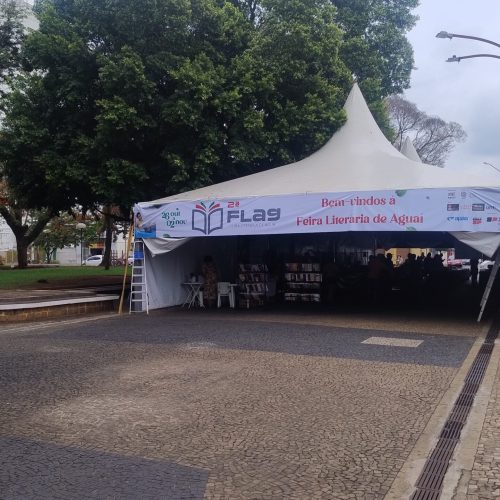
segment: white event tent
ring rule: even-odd
[[[500,244],[500,179],[480,172],[461,172],[425,164],[418,161],[418,155],[412,160],[400,152],[386,139],[373,118],[358,86],[355,84],[344,107],[347,121],[320,150],[298,162],[195,190],[148,202],[138,203],[135,207],[135,241],[142,239],[147,249],[145,260],[150,309],[181,304],[185,298],[181,283],[204,254],[211,253],[218,262],[234,259],[236,235],[255,235],[351,232],[446,232],[486,255],[493,256]]]

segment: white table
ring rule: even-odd
[[[181,284],[187,289],[187,293],[186,298],[182,306],[182,307],[187,306],[188,310],[192,307],[204,307],[202,294],[201,289],[204,283],[198,282],[185,282]]]

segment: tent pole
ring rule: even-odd
[[[497,249],[495,260],[495,262],[491,271],[483,296],[481,300],[481,307],[477,322],[480,322],[486,306],[489,298],[497,272],[500,266],[500,250]]]
[[[121,295],[120,298],[118,314],[121,315],[123,311],[123,306],[124,298],[125,294],[126,280],[128,269],[128,260],[130,251],[132,236],[133,235],[134,223],[131,223],[127,237],[126,246],[126,252],[125,267],[123,279]]]

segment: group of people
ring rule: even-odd
[[[410,252],[406,259],[399,258],[394,261],[392,253],[380,254],[369,256],[367,265],[348,263],[340,266],[334,263],[324,263],[323,268],[323,298],[325,303],[330,304],[335,302],[343,290],[357,290],[368,296],[371,301],[378,303],[382,302],[387,298],[394,287],[411,296],[416,296],[424,285],[429,289],[438,289],[446,283],[444,266],[442,254],[438,253],[433,256],[431,253],[418,255]]]

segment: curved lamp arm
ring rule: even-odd
[[[458,56],[454,55],[446,60],[446,62],[459,62],[463,59],[476,58],[484,57],[488,57],[500,59],[500,55],[488,54],[472,54],[474,55],[462,56]]]
[[[435,36],[438,38],[450,38],[448,39],[457,38],[471,39],[474,40],[479,41],[493,45],[500,48],[500,44],[484,38],[473,36],[456,34],[452,33],[449,33],[445,31],[441,31]]]

